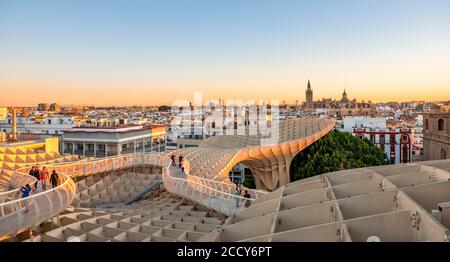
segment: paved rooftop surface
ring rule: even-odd
[[[420,162],[422,163],[384,166],[334,172],[291,183],[259,199],[251,206],[232,217],[223,228],[207,235],[200,240],[207,241],[329,241],[335,242],[348,241],[447,241],[450,227],[450,160]]]

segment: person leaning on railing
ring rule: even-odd
[[[250,199],[251,197],[251,196],[248,191],[248,190],[243,191],[246,193],[242,196],[245,198],[246,198],[245,203],[244,202],[245,207],[249,207],[251,203]]]
[[[30,196],[30,193],[32,189],[31,188],[30,184],[28,184],[20,188],[20,190],[22,193],[22,198],[26,198]],[[29,211],[28,206],[27,202],[26,204],[25,202],[25,213]]]

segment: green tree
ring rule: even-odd
[[[256,187],[253,175],[250,169],[246,168],[247,169],[244,169],[245,174],[244,172],[245,178],[243,184],[246,187],[252,189],[256,189]]]
[[[163,106],[159,106],[158,111],[163,112],[168,112],[172,109],[171,108],[170,106],[162,105]]]
[[[376,166],[388,164],[387,158],[384,152],[369,140],[364,138],[356,137],[349,133],[345,132],[341,132],[334,130],[321,139],[298,154],[293,160],[290,167],[291,181],[302,179],[325,173],[348,169],[359,168],[371,166]]]

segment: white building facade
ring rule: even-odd
[[[17,117],[17,134],[29,134],[52,135],[58,135],[63,133],[64,131],[69,130],[74,126],[75,122],[73,117],[67,116],[61,116],[49,116],[41,119],[37,119],[34,117]],[[13,121],[11,117],[8,117],[4,120],[0,120],[0,132],[12,133],[13,127]]]
[[[365,117],[361,117],[355,116],[357,117],[344,117],[343,120],[343,124],[342,131],[345,131],[351,133],[353,132],[353,129],[357,128],[386,129],[386,118],[382,117],[378,118]]]
[[[413,147],[412,143],[413,139],[413,131],[408,128],[398,128],[394,130],[388,129],[379,129],[359,128],[355,128],[352,133],[356,136],[363,137],[368,139],[384,151],[387,157],[388,161],[392,164],[408,163],[412,162],[412,151]]]

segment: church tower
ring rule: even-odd
[[[342,95],[341,102],[342,104],[346,104],[349,103],[349,102],[345,88],[344,87],[344,91]]]
[[[314,109],[313,108],[313,92],[311,88],[311,84],[309,80],[308,80],[306,92],[306,108],[310,110]]]

